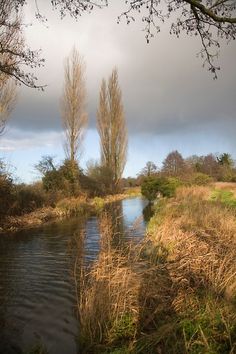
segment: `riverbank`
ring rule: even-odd
[[[212,187],[186,187],[178,189],[176,197],[158,202],[154,207],[154,215],[149,224],[147,236],[142,245],[129,248],[125,254],[111,248],[109,238],[112,230],[110,220],[102,219],[101,226],[103,231],[101,252],[90,273],[90,279],[81,290],[79,305],[79,312],[81,320],[80,337],[82,352],[87,353],[183,353],[211,354],[236,353],[236,210],[233,205],[214,197]]]
[[[10,216],[5,219],[0,226],[0,234],[7,233],[12,233],[20,230],[29,228],[36,227],[52,220],[63,218],[75,215],[83,215],[89,213],[97,213],[101,211],[107,204],[118,201],[128,198],[135,197],[140,195],[140,189],[134,188],[133,190],[132,188],[127,190],[123,193],[114,195],[108,195],[102,198],[101,197],[89,198],[84,197],[72,198],[65,198],[59,201],[54,208],[50,207],[41,208],[33,212],[19,216]]]

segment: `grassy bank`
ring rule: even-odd
[[[5,233],[14,232],[21,229],[35,227],[40,225],[51,220],[76,215],[83,215],[91,213],[97,213],[102,211],[105,205],[114,202],[122,200],[126,198],[135,197],[140,195],[140,190],[131,188],[120,194],[110,195],[103,197],[88,198],[83,196],[75,198],[66,198],[62,199],[53,207],[46,207],[38,209],[30,213],[25,214],[20,216],[10,216],[5,218],[0,224],[0,233]]]
[[[149,224],[147,237],[141,246],[130,246],[124,251],[110,248],[112,231],[109,218],[101,219],[102,242],[100,256],[88,275],[83,278],[79,301],[80,327],[80,344],[81,352],[88,353],[189,353],[236,353],[236,231],[235,208],[212,198],[212,190],[207,187],[186,187],[178,190],[175,198],[160,201],[155,207],[155,213]]]

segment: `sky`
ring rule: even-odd
[[[129,25],[123,21],[117,25],[117,17],[125,8],[124,2],[111,1],[110,7],[100,10],[96,9],[90,14],[84,14],[76,21],[68,16],[62,20],[57,11],[51,9],[49,1],[38,1],[40,12],[46,16],[48,21],[43,23],[35,19],[35,4],[32,0],[24,9],[24,22],[32,25],[25,28],[26,41],[32,49],[42,49],[42,56],[45,60],[45,67],[36,70],[39,84],[47,85],[44,92],[22,86],[18,88],[18,101],[7,127],[5,134],[0,138],[0,155],[12,166],[20,181],[31,182],[39,177],[33,168],[43,155],[53,155],[59,164],[65,157],[63,148],[64,140],[60,112],[60,99],[62,94],[65,58],[70,54],[72,47],[76,46],[86,63],[87,107],[89,121],[81,151],[80,164],[85,170],[87,160],[100,158],[99,137],[96,130],[96,114],[100,86],[102,78],[108,78],[113,68],[117,66],[129,136],[128,158],[123,176],[135,176],[143,168],[147,161],[152,161],[160,167],[163,160],[170,151],[177,150],[185,157],[195,154],[199,155],[228,152],[236,159],[236,41],[229,44],[222,43],[218,62],[221,67],[217,81],[202,65],[202,60],[197,55],[201,48],[200,39],[182,34],[179,39],[169,35],[169,24],[162,25],[160,32],[147,45],[142,23],[139,19]]]

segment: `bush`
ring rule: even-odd
[[[38,183],[31,185],[27,185],[23,184],[16,186],[16,201],[14,211],[15,214],[21,214],[31,212],[37,209],[43,207],[46,203],[47,205],[47,197],[40,183]]]
[[[209,176],[209,175],[202,173],[199,172],[199,173],[194,174],[193,178],[192,179],[192,184],[199,185],[199,186],[203,186],[207,185],[213,181],[212,177]]]
[[[104,199],[100,197],[96,197],[93,199],[94,207],[95,205],[95,209],[97,212],[101,212],[104,209],[105,203]]]
[[[155,199],[159,196],[168,197],[173,197],[176,189],[179,184],[179,182],[177,183],[178,180],[174,178],[170,178],[170,179],[162,177],[150,177],[145,179],[143,183],[142,182],[141,191],[142,195],[146,197],[149,201],[153,201]]]
[[[15,190],[14,185],[11,178],[8,174],[0,174],[0,218],[2,218],[10,214],[12,205],[14,203],[15,197]]]

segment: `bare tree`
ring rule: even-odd
[[[118,188],[126,162],[127,152],[127,142],[128,144],[126,124],[123,107],[121,90],[118,83],[118,74],[116,69],[113,69],[112,73],[108,81],[107,85],[104,79],[101,84],[99,106],[97,112],[97,122],[100,139],[101,153],[101,161],[102,165],[110,169],[112,173],[111,184],[111,189],[115,192]]]
[[[214,59],[218,57],[218,50],[220,46],[220,40],[223,39],[227,44],[231,40],[236,39],[236,0],[146,0],[126,0],[128,8],[119,16],[119,20],[125,16],[127,23],[135,20],[137,13],[141,13],[142,20],[145,25],[144,32],[145,30],[147,42],[157,33],[161,31],[161,25],[167,20],[172,19],[170,25],[170,33],[179,37],[182,31],[188,35],[199,36],[201,44],[201,49],[199,53],[203,60],[203,65],[207,65],[210,72],[212,72],[215,79],[217,76],[217,72],[220,68],[214,64]]]
[[[40,59],[39,56],[40,51],[33,51],[26,46],[23,32],[24,26],[22,23],[22,18],[21,13],[22,7],[26,2],[23,0],[0,0],[0,82],[5,81],[11,78],[15,79],[17,82],[33,88],[44,88],[36,84],[37,79],[33,73],[25,71],[25,67],[31,70],[44,64],[44,59]]]
[[[14,83],[15,82],[10,81],[6,82],[0,81],[0,135],[2,135],[5,129],[6,123],[9,118],[11,112],[15,105],[16,99],[16,87]]]
[[[181,154],[176,150],[169,153],[163,162],[163,165],[162,172],[168,176],[172,176],[174,177],[181,176],[185,171],[185,163],[183,158]]]
[[[87,124],[86,101],[85,71],[85,63],[83,57],[79,53],[77,49],[73,48],[72,52],[66,59],[65,63],[64,86],[61,108],[62,118],[66,138],[65,145],[65,150],[68,158],[74,165],[78,156],[79,151],[81,151],[81,145],[83,138],[86,124]]]
[[[157,172],[157,167],[152,161],[148,161],[145,166],[141,171],[139,175],[141,175],[149,177],[155,175]]]

